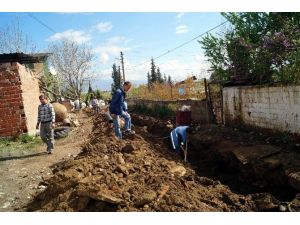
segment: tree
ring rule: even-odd
[[[89,83],[88,93],[92,93],[93,91],[90,80]]]
[[[102,99],[103,97],[100,90],[98,89],[97,88],[95,95],[97,99]]]
[[[163,77],[163,81],[166,85],[167,81],[167,77],[165,73]]]
[[[160,71],[160,69],[158,66],[157,69],[156,74],[157,82],[162,83],[163,83],[163,79],[162,75]]]
[[[150,77],[150,79],[151,83],[155,83],[157,81],[156,66],[154,62],[154,60],[152,57],[151,62]]]
[[[147,83],[148,89],[150,89],[151,83],[151,78],[149,72],[147,72]]]
[[[223,36],[218,36],[209,34],[200,41],[211,65],[212,79],[223,82],[230,81],[239,81],[256,84],[276,82],[296,83],[300,81],[300,73],[299,69],[300,63],[300,52],[298,51],[300,42],[300,15],[297,13],[224,13],[222,14],[233,26],[224,32]]]
[[[173,82],[170,75],[168,77],[168,83],[171,87],[173,83]]]
[[[20,26],[19,18],[18,18],[14,21],[13,21],[9,24],[0,28],[0,53],[32,53],[36,51],[36,46],[32,40],[31,37],[25,34],[24,33]]]
[[[112,69],[112,76],[113,82],[111,86],[112,88],[111,90],[113,94],[118,88],[122,87],[121,86],[121,78],[120,67],[118,67],[118,70],[116,64],[113,64]]]
[[[92,74],[91,69],[91,64],[94,57],[91,49],[85,45],[80,45],[75,42],[67,40],[62,40],[64,41],[52,43],[49,47],[49,51],[53,54],[50,57],[50,62],[51,64],[57,72],[57,76],[59,79],[62,93],[74,99],[81,96],[83,89],[84,81],[91,78]]]

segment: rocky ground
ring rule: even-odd
[[[123,141],[116,140],[111,127],[101,115],[95,119],[95,126],[89,142],[78,157],[70,159],[56,166],[53,177],[43,183],[48,188],[36,197],[35,201],[29,205],[29,210],[46,211],[248,211],[255,210],[255,205],[250,196],[245,196],[233,193],[228,186],[222,184],[218,181],[205,177],[198,176],[190,165],[185,163],[162,142],[148,142],[148,127],[136,127],[136,135],[127,136]],[[159,130],[159,124],[155,125]]]
[[[288,146],[281,142],[275,137],[267,137],[260,133],[238,130],[215,125],[194,125],[197,131],[189,137],[189,148],[188,163],[184,162],[180,155],[175,154],[170,148],[168,136],[173,126],[172,121],[160,120],[146,116],[139,116],[132,114],[136,134],[127,136],[122,141],[115,139],[113,132],[112,125],[108,123],[102,114],[90,121],[88,127],[93,127],[91,132],[78,132],[72,141],[65,139],[61,148],[68,148],[84,136],[89,138],[77,157],[65,157],[49,167],[45,165],[41,166],[49,174],[41,177],[35,181],[38,191],[34,191],[33,197],[26,206],[20,208],[7,207],[6,209],[22,211],[178,211],[182,212],[187,211],[299,211],[300,205],[296,178],[300,159],[296,143]],[[24,162],[24,171],[29,169],[28,162]],[[8,178],[5,182],[12,183]],[[24,184],[17,186],[25,188]],[[12,168],[7,165],[8,170]],[[294,176],[294,180],[289,179]]]

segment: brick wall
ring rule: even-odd
[[[12,63],[1,63],[0,66],[0,137],[4,137],[13,136],[23,133],[27,133],[33,134],[35,131],[35,126],[36,122],[39,91],[37,78],[35,79],[32,72],[23,65],[14,62]]]
[[[19,133],[27,132],[26,122],[25,115],[24,106],[22,101],[21,88],[21,83],[18,70],[19,68],[19,63],[2,63],[0,66],[0,136],[3,137],[9,136],[13,136]]]
[[[275,87],[267,86],[246,86],[244,87],[227,87],[223,89],[223,96],[224,118],[226,124],[234,123],[238,123],[240,122],[252,126],[280,131],[285,131],[300,134],[300,86],[279,86]]]
[[[190,105],[192,113],[191,114],[192,120],[204,123],[208,123],[209,121],[209,113],[207,105],[207,102],[204,100],[187,100],[167,101],[163,101],[145,100],[141,100],[127,99],[128,107],[132,106],[136,104],[141,104],[141,103],[145,105],[149,108],[154,108],[156,104],[157,105],[163,106],[164,105],[166,106],[170,104],[172,105],[176,105],[177,107],[175,108],[178,108],[183,105]]]

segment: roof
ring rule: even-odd
[[[0,54],[0,63],[14,62],[18,62],[22,64],[33,63],[37,63],[46,61],[47,57],[52,53],[38,53],[34,54],[16,53],[12,53],[8,54]]]
[[[193,80],[193,81],[197,80],[196,76],[191,76],[193,77],[190,77],[182,81],[176,83],[175,85],[185,84],[188,80]]]

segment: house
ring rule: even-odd
[[[187,95],[188,96],[192,96],[194,97],[202,95],[205,93],[205,89],[203,79],[201,80],[197,80],[196,76],[191,76],[184,80],[179,82],[174,85],[177,90],[179,95],[183,96]]]
[[[35,133],[35,127],[37,122],[38,106],[40,103],[38,98],[40,94],[38,77],[44,76],[44,64],[49,54],[47,53],[32,54],[16,53],[10,54],[0,54],[0,137],[9,137],[19,135],[24,133],[33,134]]]

